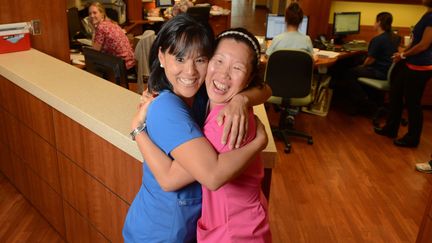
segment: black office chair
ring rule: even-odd
[[[128,89],[128,85],[126,68],[125,63],[123,59],[106,53],[101,52],[89,47],[83,47],[83,52],[85,59],[85,67],[87,71],[98,76]]]
[[[299,111],[292,112],[292,107],[299,107],[308,105],[313,101],[312,92],[312,84],[314,65],[313,57],[307,52],[299,50],[286,49],[276,51],[270,55],[267,64],[265,74],[265,80],[272,89],[273,95],[267,102],[277,104],[281,111],[279,122],[279,126],[271,129],[276,137],[281,137],[285,144],[284,152],[289,153],[291,149],[291,144],[288,139],[289,135],[302,137],[307,139],[308,144],[313,144],[312,136],[304,132],[298,131],[293,128],[294,123],[293,114]]]
[[[186,12],[189,15],[195,19],[199,22],[204,23],[208,23],[210,15],[211,6],[209,5],[204,5],[200,6],[197,6],[189,7]]]

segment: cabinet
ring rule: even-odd
[[[67,242],[122,242],[122,227],[128,209],[141,184],[142,172],[142,163],[119,149],[110,143],[8,80],[0,75],[0,135],[0,170],[23,195],[59,233]]]

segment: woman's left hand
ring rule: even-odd
[[[131,123],[132,129],[134,129],[143,123],[144,123],[145,119],[146,119],[147,109],[150,104],[154,99],[157,95],[152,94],[147,91],[149,90],[144,90],[140,99],[140,102],[137,107],[137,111],[133,119],[132,120],[132,125]]]
[[[231,100],[219,113],[217,117],[217,121],[219,126],[223,125],[224,127],[222,136],[221,141],[222,144],[226,144],[228,136],[229,136],[228,146],[230,149],[234,148],[239,148],[247,133],[248,125],[248,105],[247,98],[240,94],[236,94]]]

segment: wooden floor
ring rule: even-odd
[[[390,139],[373,134],[370,120],[360,116],[348,116],[333,105],[328,115],[323,117],[302,113],[296,117],[296,128],[307,131],[314,137],[314,145],[309,145],[301,139],[293,139],[293,148],[290,154],[283,154],[283,146],[278,140],[279,161],[273,172],[269,209],[273,242],[318,242],[323,243],[344,242],[383,242],[387,243],[408,242],[415,242],[416,237],[426,204],[427,197],[432,188],[432,175],[419,173],[414,170],[415,163],[429,161],[432,150],[432,111],[425,111],[425,122],[423,136],[419,147],[414,149],[400,148],[394,146]],[[61,242],[59,236],[28,202],[15,190],[0,172],[0,242]],[[250,6],[251,0],[234,0],[233,4],[233,26],[246,26],[257,35],[263,35],[263,28],[250,29],[257,24],[246,25],[247,19],[251,20],[252,10],[241,13],[234,6]],[[276,124],[279,115],[269,109],[269,116],[272,123]],[[253,13],[254,18],[263,18],[262,9],[259,14]],[[252,19],[260,24],[264,21]],[[405,132],[402,128],[400,136]]]
[[[415,242],[416,237],[426,204],[427,197],[432,188],[432,175],[424,174],[415,171],[414,166],[416,162],[425,162],[430,159],[432,148],[432,111],[426,111],[424,131],[420,146],[415,149],[400,148],[393,145],[391,139],[374,134],[370,120],[363,117],[354,117],[346,115],[335,108],[329,112],[328,117],[321,117],[304,113],[299,114],[296,119],[296,128],[309,132],[313,136],[314,144],[309,146],[303,139],[293,139],[292,151],[289,155],[279,152],[279,162],[274,170],[270,198],[270,220],[274,242]],[[272,124],[276,125],[278,116],[269,110]],[[283,144],[277,142],[277,149],[283,152]]]
[[[1,172],[0,175],[0,242],[55,242],[64,242],[58,234],[47,222],[15,188],[9,182]]]

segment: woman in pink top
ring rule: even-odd
[[[129,41],[123,30],[122,30],[118,24],[110,20],[106,15],[105,10],[102,4],[98,2],[93,2],[89,7],[89,16],[90,22],[95,29],[95,33],[93,39],[93,48],[99,51],[110,54],[115,56],[120,57],[125,61],[126,69],[130,69],[135,66],[135,60],[133,50]]]
[[[198,222],[197,238],[199,242],[271,242],[271,237],[267,214],[267,202],[261,191],[261,182],[264,175],[263,163],[257,155],[241,175],[227,183],[217,190],[212,191],[203,186],[202,216]],[[258,40],[245,29],[239,28],[225,31],[217,37],[217,48],[208,66],[206,78],[206,86],[209,99],[210,112],[207,117],[203,130],[206,137],[220,154],[230,150],[227,146],[220,143],[223,128],[217,124],[217,114],[233,96],[249,86],[262,86],[261,80],[257,78],[260,51]],[[242,146],[255,138],[255,121],[252,108],[249,109],[249,123],[248,132]]]
[[[271,242],[271,236],[267,211],[267,202],[261,190],[261,182],[264,174],[263,163],[257,154],[241,172],[233,175],[220,187],[208,189],[204,184],[202,188],[202,215],[198,222],[197,233],[197,242],[218,242],[222,243],[237,242]],[[257,76],[260,53],[259,44],[254,35],[242,28],[237,28],[224,31],[217,37],[217,47],[214,55],[209,62],[205,81],[209,100],[209,112],[203,130],[206,137],[216,150],[220,153],[231,151],[228,145],[221,143],[223,130],[222,126],[218,125],[218,113],[231,99],[235,95],[247,87],[263,86],[262,82]],[[153,159],[145,159],[158,181],[164,189],[173,191],[184,186],[189,181],[185,179],[187,173],[177,161],[171,161],[167,156],[158,153],[157,155],[153,154]],[[247,134],[241,146],[248,143],[254,139],[256,131],[255,121],[252,108],[249,109]],[[201,171],[209,176],[218,177],[213,171]]]

